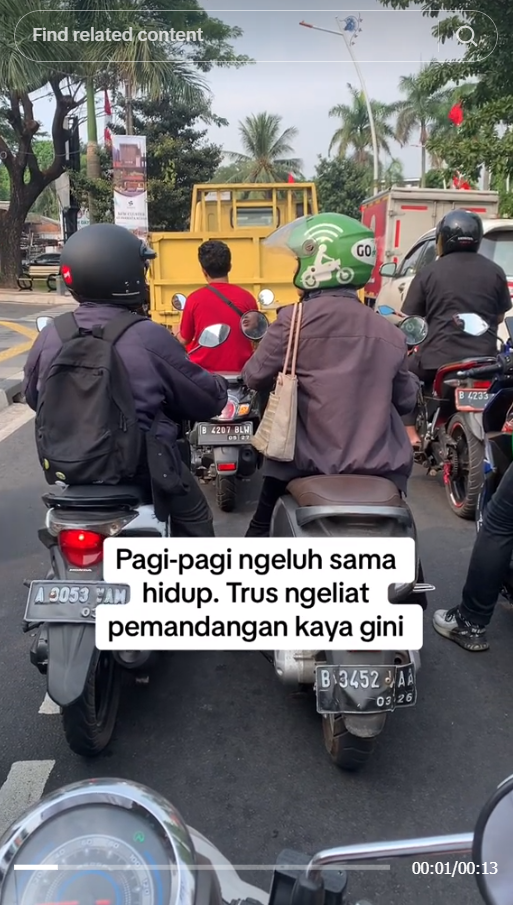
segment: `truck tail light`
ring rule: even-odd
[[[69,564],[81,568],[87,568],[99,564],[103,559],[103,544],[106,537],[93,531],[71,529],[61,531],[58,540],[60,549],[63,555]]]

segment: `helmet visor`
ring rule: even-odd
[[[305,242],[308,223],[312,218],[308,216],[304,216],[284,225],[270,235],[264,240],[263,245],[272,252],[283,253],[296,258],[302,258],[305,254],[303,247]]]

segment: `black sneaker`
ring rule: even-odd
[[[475,652],[489,650],[489,644],[486,637],[486,629],[476,625],[462,618],[458,606],[447,610],[437,610],[433,617],[433,627],[439,634],[453,641],[468,651]]]

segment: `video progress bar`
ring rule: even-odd
[[[322,872],[369,871],[391,871],[391,864],[344,864],[322,866]],[[165,864],[167,865],[146,865],[142,866],[132,865],[102,865],[102,871],[110,871],[114,873],[122,871],[136,872],[140,871],[149,872],[155,871],[162,872],[167,871],[176,872],[176,865]],[[276,865],[228,865],[224,864],[218,865],[198,865],[194,868],[199,871],[204,870],[210,871],[213,867],[215,871],[272,871],[276,869]],[[26,871],[81,871],[88,870],[95,871],[94,867],[87,867],[82,864],[78,865],[45,865],[15,865],[13,870]],[[280,868],[290,870],[304,870],[305,865],[293,865]],[[69,905],[69,903],[60,903],[60,905]]]

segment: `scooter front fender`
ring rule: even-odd
[[[58,705],[62,707],[68,706],[78,699],[83,692],[92,662],[96,654],[95,637],[95,626],[90,624],[48,624],[48,650],[47,689],[49,697]]]

